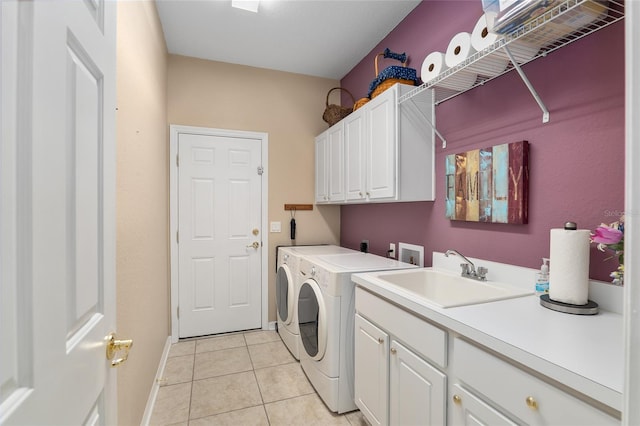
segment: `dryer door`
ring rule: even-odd
[[[317,283],[314,279],[307,279],[301,286],[298,296],[298,320],[301,340],[306,353],[314,360],[320,360],[324,356],[327,340],[327,319],[325,303],[321,290]]]
[[[294,283],[290,268],[286,264],[282,264],[278,269],[276,279],[276,303],[278,319],[286,325],[289,325],[294,318],[293,311],[295,303],[294,300]]]

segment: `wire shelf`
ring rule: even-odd
[[[398,104],[408,101],[428,89],[433,89],[435,93],[435,106],[468,91],[504,74],[516,70],[525,78],[519,67],[610,25],[624,19],[624,3],[619,0],[600,1],[588,0],[566,0],[538,17],[526,22],[485,49],[475,53],[459,64],[446,70],[430,81],[421,85],[399,97]],[[456,74],[461,75],[461,71],[477,73],[476,81],[469,87],[456,89]],[[508,61],[506,68],[497,74],[492,73],[500,61]],[[593,14],[584,26],[579,26],[586,13]],[[541,46],[535,55],[530,53],[531,46]],[[537,96],[531,86],[532,93]],[[449,88],[442,87],[443,83]]]

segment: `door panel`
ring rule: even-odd
[[[382,330],[358,314],[355,314],[355,322],[354,367],[355,371],[354,388],[356,404],[371,425],[388,425],[389,399],[389,388],[388,384],[389,370],[388,356],[389,350],[389,336]]]
[[[116,424],[115,373],[106,357],[106,335],[115,329],[115,34],[116,27],[115,2],[60,2],[1,2],[2,36],[2,208],[0,218],[3,240],[0,253],[2,304],[2,342],[0,424]]]
[[[261,327],[262,314],[261,251],[261,220],[262,210],[261,176],[257,170],[262,165],[261,152],[261,139],[186,133],[178,133],[178,228],[180,239],[178,244],[179,268],[179,337],[186,337],[219,333]]]

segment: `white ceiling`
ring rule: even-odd
[[[421,0],[261,0],[258,14],[231,7],[231,0],[157,0],[157,6],[169,53],[217,61],[335,79],[341,79],[419,4]]]

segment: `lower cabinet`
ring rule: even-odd
[[[389,367],[390,378],[389,383],[389,423],[393,425],[446,425],[446,375],[436,369],[414,352],[404,346],[396,340],[392,340],[389,349],[390,354]]]
[[[476,397],[473,393],[469,392],[458,384],[452,385],[450,394],[452,405],[450,420],[450,425],[481,426],[515,426],[518,425],[482,400]]]
[[[470,410],[474,410],[492,419],[485,424],[515,424],[505,418],[509,416],[518,424],[547,425],[620,425],[619,420],[569,393],[499,357],[471,343],[456,337],[454,341],[451,365],[454,369],[457,383],[452,386],[452,424],[480,424],[476,421],[468,421]],[[484,401],[485,407],[494,406],[504,418],[504,422],[494,421],[495,417],[490,417],[489,411],[471,402],[474,394],[478,401]],[[473,395],[468,390],[465,395],[464,389],[473,389]]]
[[[355,380],[354,385],[355,403],[372,426],[388,424],[388,410],[389,380],[388,376],[389,366],[389,336],[383,331],[356,313],[355,320],[355,346],[354,350],[355,364]]]
[[[428,357],[411,348],[425,344],[425,336],[434,335],[437,345],[442,347],[439,352],[445,350],[444,332],[417,318],[412,315],[408,328],[414,331],[415,341],[398,339],[401,330],[396,330],[397,320],[408,313],[379,299],[371,298],[369,293],[365,293],[366,298],[360,297],[360,313],[356,313],[355,322],[355,403],[371,425],[446,425],[446,408],[447,382],[446,375],[427,360]],[[369,316],[375,312],[382,315],[375,324]],[[370,300],[374,304],[367,304],[364,299]]]
[[[550,378],[542,376],[511,360],[436,324],[412,313],[360,287],[356,287],[355,348],[355,403],[371,425],[539,425],[619,425],[620,421],[615,412],[588,400],[578,392],[557,384]]]

